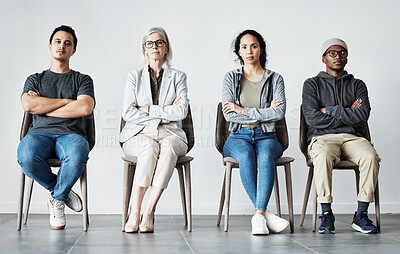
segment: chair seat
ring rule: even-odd
[[[194,158],[190,156],[185,155],[185,156],[178,157],[177,163],[175,164],[180,165],[181,165],[188,162],[192,161]],[[137,157],[135,156],[123,156],[122,159],[127,162],[135,164],[137,163]]]
[[[49,167],[60,167],[61,165],[61,161],[57,158],[50,158],[45,161],[51,166]]]
[[[231,157],[224,157],[223,160],[224,165],[226,165],[227,162],[231,163],[232,165],[233,163],[232,168],[236,168],[239,167],[238,161],[235,158]]]
[[[276,158],[275,165],[277,166],[281,166],[294,161],[295,159],[291,157],[281,157],[277,159]],[[231,157],[226,157],[222,159],[225,166],[227,162],[228,162],[232,164],[232,168],[238,168],[239,166],[238,162],[235,158]]]
[[[277,159],[276,158],[275,165],[277,166],[281,166],[286,164],[289,163],[293,162],[295,159],[291,157],[281,157]]]
[[[358,169],[358,165],[348,160],[341,160],[341,161],[337,163],[334,165],[334,169]],[[313,161],[312,159],[308,159],[307,162],[307,166],[309,166],[309,167],[313,165]]]

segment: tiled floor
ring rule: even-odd
[[[183,216],[156,215],[155,234],[128,234],[121,232],[121,215],[91,215],[89,230],[83,233],[81,215],[67,215],[67,229],[59,231],[51,230],[48,225],[48,215],[30,215],[28,225],[22,227],[21,231],[16,231],[16,214],[0,214],[0,253],[94,253],[98,254],[105,253],[210,253],[376,253],[380,254],[389,253],[400,253],[400,214],[381,214],[382,226],[382,233],[374,235],[364,235],[353,231],[350,227],[350,221],[353,215],[336,215],[336,235],[321,235],[311,232],[311,216],[307,216],[304,227],[298,226],[299,216],[295,216],[295,233],[290,234],[288,228],[280,234],[274,234],[266,236],[251,236],[250,215],[231,216],[229,232],[224,232],[223,227],[216,227],[216,216],[193,216],[193,232],[187,232],[183,222]],[[374,219],[373,214],[370,219]]]

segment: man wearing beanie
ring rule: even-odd
[[[321,223],[319,230],[319,234],[328,234],[335,233],[334,223],[335,219],[331,208],[332,198],[332,170],[335,163],[339,162],[341,157],[351,161],[359,165],[360,177],[359,181],[358,206],[351,225],[353,229],[363,233],[376,233],[377,229],[367,215],[368,204],[374,201],[374,193],[378,175],[380,158],[371,144],[366,138],[366,131],[362,128],[369,118],[370,110],[367,87],[363,81],[355,78],[344,69],[348,60],[348,46],[342,39],[334,38],[323,43],[321,53],[323,62],[326,66],[326,70],[321,72],[315,77],[307,79],[303,84],[302,105],[305,119],[310,128],[307,134],[308,154],[313,159],[314,169],[314,182],[317,192],[317,200],[321,205],[322,210]]]

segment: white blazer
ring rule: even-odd
[[[123,143],[141,131],[146,126],[152,127],[156,129],[160,123],[161,119],[166,119],[171,122],[162,125],[169,131],[187,143],[187,138],[185,133],[182,129],[182,121],[187,116],[189,100],[185,73],[172,68],[165,68],[163,74],[159,95],[159,101],[158,105],[153,105],[149,73],[146,67],[137,70],[129,72],[127,76],[127,80],[125,88],[122,112],[122,118],[127,122],[122,130],[119,137],[119,141]],[[149,106],[149,114],[137,109],[138,106]],[[171,105],[176,97],[180,97],[180,102],[176,105]]]

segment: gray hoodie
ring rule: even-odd
[[[261,93],[261,98],[254,98],[256,99],[260,99],[260,108],[252,108],[244,107],[244,111],[242,115],[235,112],[231,112],[227,114],[224,113],[225,119],[230,122],[229,131],[235,131],[243,124],[261,124],[261,126],[263,133],[271,132],[275,132],[275,122],[284,118],[286,107],[284,84],[283,79],[281,75],[265,68],[265,73],[263,83],[263,87]],[[229,101],[241,106],[239,99],[240,93],[240,80],[242,76],[242,67],[229,72],[225,75],[223,83],[222,99],[222,103]],[[283,101],[283,103],[277,107],[270,107],[270,103],[275,97]],[[267,92],[271,90],[271,94]]]
[[[358,136],[366,137],[362,125],[366,123],[369,117],[370,111],[370,107],[367,88],[363,80],[355,79],[353,75],[345,72],[343,76],[337,79],[322,71],[315,77],[305,80],[303,87],[302,104],[305,119],[309,127],[307,138],[308,144],[312,137],[327,134],[349,133]],[[351,108],[352,104],[358,99],[362,99],[362,104],[360,108]],[[319,111],[322,107],[326,107],[325,114]]]

